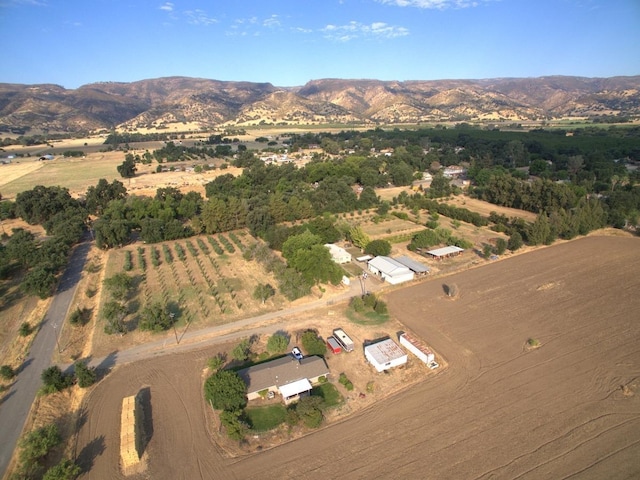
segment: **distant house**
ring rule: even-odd
[[[309,394],[314,384],[318,384],[320,377],[327,377],[330,373],[325,360],[318,356],[309,356],[298,360],[289,355],[284,357],[273,360],[238,371],[238,375],[243,379],[247,386],[247,400],[253,400],[264,397],[269,392],[273,392],[282,396],[286,404],[296,401],[302,396]]]
[[[466,174],[466,169],[464,168],[465,167],[452,165],[444,168],[443,173],[444,177],[449,178],[456,178],[465,174]]]
[[[384,256],[377,256],[368,262],[368,267],[369,271],[391,284],[397,284],[412,280],[414,277],[414,272],[406,266],[390,257]]]
[[[351,262],[352,258],[351,254],[345,250],[345,249],[334,244],[325,244],[324,246],[329,249],[332,259],[335,263],[342,264]]]
[[[391,339],[387,339],[365,346],[364,351],[365,357],[370,364],[379,372],[401,365],[406,364],[408,355],[405,351]]]

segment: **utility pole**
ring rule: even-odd
[[[367,292],[366,287],[366,280],[368,277],[368,275],[365,271],[360,277],[360,282],[361,286],[362,296],[365,296]]]

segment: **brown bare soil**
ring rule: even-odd
[[[359,396],[348,401],[350,416],[330,420],[327,427],[277,447],[233,457],[219,442],[220,434],[202,395],[203,367],[210,356],[231,349],[233,345],[216,345],[202,350],[159,357],[116,368],[89,393],[82,407],[87,417],[79,432],[76,452],[80,464],[88,471],[81,478],[123,478],[118,463],[119,416],[122,398],[147,387],[149,394],[147,472],[131,478],[457,478],[560,478],[576,475],[582,478],[632,478],[640,475],[640,356],[637,346],[640,339],[640,275],[640,239],[631,237],[592,237],[557,245],[389,292],[387,298],[393,319],[389,324],[368,327],[347,323],[335,305],[333,314],[326,308],[303,321],[327,326],[340,321],[359,341],[398,328],[408,328],[428,342],[448,365],[431,375],[412,375],[419,382],[398,390],[417,362],[387,375],[366,370],[360,351],[340,355],[341,365],[330,366],[336,377],[344,367],[359,391],[370,376],[382,387],[390,376],[390,396],[358,406]],[[460,290],[455,301],[445,297],[443,285],[454,282]],[[530,337],[539,340],[540,347],[530,351],[523,347]]]

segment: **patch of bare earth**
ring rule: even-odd
[[[343,407],[349,415],[328,422],[328,426],[272,449],[266,438],[261,451],[234,458],[218,441],[222,435],[202,395],[203,369],[209,356],[232,349],[234,344],[216,345],[200,350],[154,358],[114,369],[87,397],[83,405],[88,418],[79,430],[77,452],[80,461],[92,467],[82,478],[123,478],[118,465],[119,414],[122,398],[148,386],[151,400],[151,433],[146,452],[149,467],[145,478],[323,478],[331,477],[420,478],[557,478],[577,475],[583,478],[631,478],[640,474],[640,399],[634,393],[640,372],[637,344],[640,339],[640,296],[636,295],[640,286],[640,238],[590,237],[538,250],[450,276],[461,291],[455,303],[445,298],[442,277],[390,291],[387,297],[393,319],[388,325],[366,327],[348,323],[335,305],[315,312],[312,318],[292,318],[277,327],[293,331],[316,324],[324,336],[329,325],[340,324],[360,342],[397,328],[410,329],[432,346],[448,366],[432,375],[419,375],[421,367],[413,358],[405,369],[379,375],[366,365],[360,350],[327,359],[335,377],[344,369],[357,388]],[[370,379],[382,387],[389,377],[389,395],[358,397]],[[543,346],[527,353],[521,347],[528,338],[538,338]],[[558,287],[537,289],[550,283]]]

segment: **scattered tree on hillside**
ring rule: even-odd
[[[133,157],[127,156],[121,165],[120,164],[117,168],[118,173],[124,178],[129,178],[134,177],[137,170]]]

